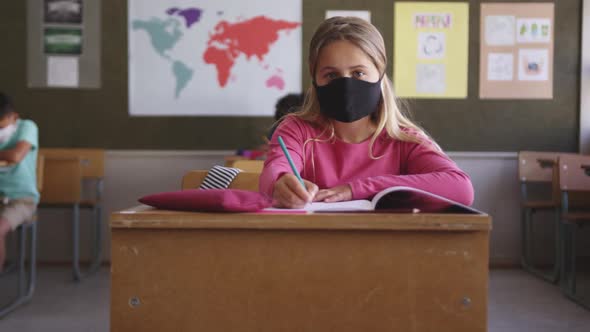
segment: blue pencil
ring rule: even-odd
[[[278,141],[288,161],[293,172],[298,179],[305,190],[307,190],[305,185],[304,182],[295,166],[295,165],[287,149],[281,136],[278,136]]]

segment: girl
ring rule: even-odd
[[[313,85],[308,91],[301,111],[290,115],[279,125],[271,140],[269,153],[260,178],[260,191],[272,196],[274,207],[300,208],[310,201],[332,202],[355,199],[369,199],[381,190],[393,186],[408,186],[431,192],[470,206],[473,200],[473,189],[468,175],[458,168],[423,131],[406,117],[397,105],[390,80],[385,74],[387,59],[383,38],[375,27],[362,19],[350,17],[336,17],[327,20],[319,26],[311,41],[308,62]],[[306,185],[305,190],[293,173],[277,140],[281,135],[289,152]]]

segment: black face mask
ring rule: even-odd
[[[347,77],[344,77],[333,80],[325,86],[318,86],[314,81],[314,85],[318,97],[321,113],[330,118],[338,121],[350,123],[358,120],[371,114],[376,111],[381,100],[381,79],[377,82],[373,83]]]

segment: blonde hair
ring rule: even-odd
[[[385,74],[387,63],[387,58],[384,40],[377,28],[363,19],[352,17],[333,17],[323,22],[316,30],[310,44],[308,60],[310,73],[315,81],[316,68],[321,49],[331,43],[337,41],[346,41],[350,42],[362,50],[371,60],[383,77],[381,81],[382,98],[378,110],[371,115],[371,120],[376,126],[376,130],[371,139],[370,143],[369,156],[374,159],[381,158],[373,156],[372,152],[374,143],[384,128],[389,137],[403,141],[419,143],[423,143],[428,136],[422,128],[412,122],[402,110],[394,93],[392,81]],[[328,141],[334,138],[334,127],[330,120],[321,114],[318,99],[315,89],[312,85],[307,91],[301,111],[292,114],[310,123],[324,128],[319,137],[310,140],[314,141]],[[330,133],[326,139],[319,139],[326,133]]]

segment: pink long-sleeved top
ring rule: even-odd
[[[294,163],[303,178],[316,184],[321,189],[331,188],[343,184],[349,184],[352,190],[352,199],[369,199],[381,190],[394,186],[406,186],[424,190],[470,206],[473,201],[473,189],[469,176],[444,154],[436,149],[432,142],[427,140],[421,144],[402,141],[390,138],[384,129],[373,145],[373,156],[380,159],[372,159],[369,154],[370,138],[360,143],[347,143],[335,138],[329,141],[325,140],[326,134],[321,138],[322,130],[294,116],[289,116],[279,125],[270,143],[270,149],[260,179],[260,191],[271,196],[276,181],[284,174],[292,171],[286,157],[283,153],[277,139],[278,135],[282,137]],[[319,137],[324,141],[313,141]]]

